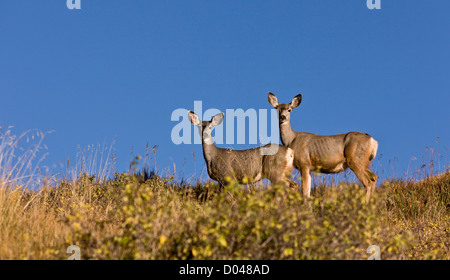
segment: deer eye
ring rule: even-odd
[[[292,110],[293,109],[289,109],[288,112],[291,112]]]

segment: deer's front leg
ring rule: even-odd
[[[308,198],[310,197],[311,187],[311,179],[310,172],[309,168],[302,168],[300,172],[302,181],[301,183],[303,195],[304,198]]]

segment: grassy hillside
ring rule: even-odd
[[[221,191],[216,184],[198,184],[194,186],[177,183],[171,176],[117,174],[110,180],[111,163],[109,159],[98,158],[96,150],[83,151],[72,180],[40,176],[37,157],[44,135],[38,131],[27,132],[16,138],[9,130],[4,131],[0,130],[0,259],[68,259],[67,248],[72,245],[80,246],[82,259],[368,259],[367,248],[372,245],[380,246],[382,259],[450,259],[450,170],[438,176],[423,175],[425,179],[418,181],[397,180],[384,182],[377,190],[369,203],[365,203],[365,190],[357,184],[343,183],[334,186],[323,184],[313,189],[311,200],[303,200],[299,191],[276,186],[244,187],[231,182]],[[147,154],[155,153],[155,147],[148,147]],[[27,148],[20,148],[20,143],[31,143]],[[139,158],[131,164],[134,169]]]
[[[81,259],[366,259],[371,255],[366,252],[370,244],[381,247],[381,259],[450,259],[450,171],[442,175],[417,182],[390,181],[378,188],[375,195],[369,204],[364,203],[365,191],[361,186],[342,184],[337,187],[319,186],[313,190],[313,199],[304,202],[299,192],[275,186],[252,188],[245,192],[243,187],[232,182],[221,192],[216,185],[181,186],[172,182],[171,178],[162,178],[155,176],[143,182],[142,177],[118,174],[111,180],[99,184],[93,177],[84,176],[76,181],[60,181],[51,186],[44,186],[37,192],[18,187],[4,186],[0,191],[0,259],[65,259],[70,255],[65,252],[69,245],[78,245],[81,249]]]

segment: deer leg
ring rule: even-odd
[[[298,186],[299,188],[298,184],[293,181],[289,179],[287,180],[289,187],[293,190],[298,191]]]
[[[371,170],[367,168],[366,171],[366,175],[369,181],[370,189],[370,193],[367,198],[367,194],[366,196],[366,201],[368,202],[370,198],[373,194],[375,190],[376,187],[377,175],[374,174]]]
[[[274,184],[282,185],[286,187],[290,187],[294,188],[296,187],[292,184],[296,184],[290,180],[286,175],[286,174],[282,173],[284,174],[280,174],[280,176],[276,178],[275,177],[273,182],[275,182]],[[272,183],[272,180],[271,181]]]
[[[282,185],[288,187],[289,187],[289,181],[285,178],[284,174],[280,174],[280,172],[272,172],[268,177],[272,185]]]
[[[272,185],[281,185],[287,187],[291,186],[290,181],[290,174],[292,170],[292,167],[287,166],[286,162],[280,161],[280,160],[276,158],[272,158],[264,164],[262,174],[263,172],[263,177],[265,177],[269,179]]]
[[[282,177],[283,175],[282,179],[286,187],[290,187],[293,190],[298,191],[298,184],[293,181],[291,177],[292,169],[290,166],[283,171]]]
[[[375,190],[377,177],[369,168],[363,169],[351,164],[349,166],[364,186],[366,189],[366,202],[369,202],[370,198],[374,191]]]
[[[275,174],[270,174],[273,175],[268,178],[271,182],[272,184],[277,185],[283,185],[283,186],[292,188],[294,190],[298,190],[298,184],[292,181],[290,177],[290,174],[286,172],[278,172]]]
[[[301,185],[304,198],[308,198],[310,197],[311,187],[311,179],[310,170],[307,168],[305,168],[300,171],[301,175]]]

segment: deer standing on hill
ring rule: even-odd
[[[254,183],[264,178],[269,179],[272,184],[279,184],[287,186],[294,184],[290,179],[291,174],[293,167],[294,154],[293,150],[284,146],[275,144],[271,144],[261,147],[245,150],[222,149],[215,146],[211,134],[213,127],[220,125],[224,119],[224,114],[220,113],[216,115],[209,121],[201,121],[197,115],[190,110],[188,114],[191,123],[198,127],[200,135],[202,139],[203,153],[207,166],[208,173],[210,177],[218,182],[223,187],[226,183],[226,177],[237,180],[240,184]]]
[[[310,197],[311,185],[311,179],[310,172],[332,174],[341,172],[349,167],[367,189],[366,200],[368,202],[376,186],[377,177],[369,168],[370,162],[376,155],[378,144],[376,140],[367,134],[359,132],[351,132],[343,134],[325,136],[304,132],[296,132],[291,128],[290,119],[290,115],[292,110],[300,105],[302,98],[301,94],[295,96],[289,104],[280,104],[274,94],[269,91],[268,96],[269,103],[278,110],[280,133],[282,143],[288,147],[294,149],[294,167],[301,172],[302,190],[304,197]]]

